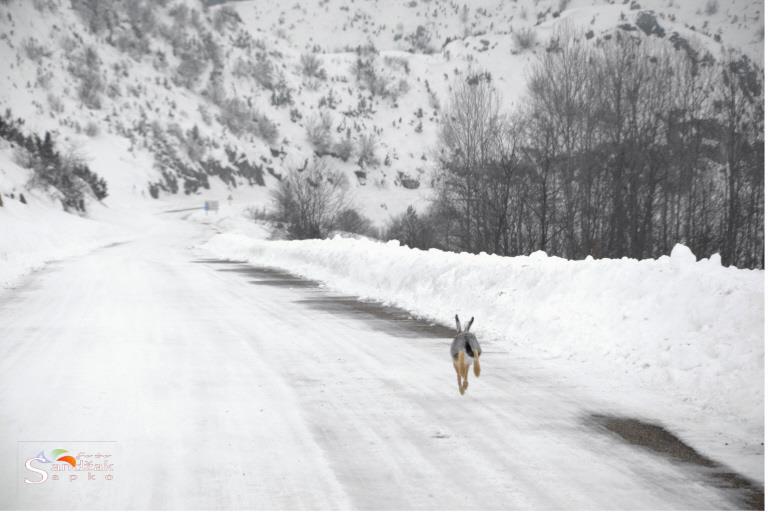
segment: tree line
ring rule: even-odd
[[[621,30],[604,39],[589,40],[568,25],[560,28],[529,70],[526,96],[512,115],[503,115],[501,97],[489,73],[472,72],[454,82],[449,108],[444,112],[439,147],[439,170],[435,178],[436,194],[429,211],[419,217],[412,209],[394,223],[403,228],[390,234],[411,246],[518,256],[538,250],[567,258],[600,257],[649,258],[668,253],[676,242],[686,243],[699,257],[719,252],[725,265],[764,267],[764,182],[763,69],[732,50],[716,59],[680,37],[667,41]]]

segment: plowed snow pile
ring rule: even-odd
[[[401,306],[419,315],[450,326],[455,312],[464,317],[475,316],[475,325],[482,338],[495,340],[514,353],[536,354],[570,369],[575,380],[586,378],[602,380],[606,386],[656,395],[668,404],[678,403],[734,424],[762,440],[763,413],[763,271],[722,267],[718,255],[698,261],[687,247],[678,244],[670,256],[640,261],[632,259],[571,261],[541,253],[517,257],[447,253],[437,250],[421,251],[398,246],[397,242],[384,243],[339,237],[329,240],[285,241],[260,241],[237,234],[220,234],[206,244],[206,248],[219,257],[248,260],[254,264],[278,267],[321,281],[334,290]],[[646,409],[650,416],[659,416],[662,403],[649,403]]]

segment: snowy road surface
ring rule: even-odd
[[[606,409],[537,369],[535,361],[518,361],[498,347],[485,345],[481,379],[470,378],[468,394],[458,395],[444,330],[395,319],[349,300],[339,300],[310,283],[242,265],[210,260],[192,248],[206,237],[205,228],[170,217],[123,244],[106,247],[79,258],[57,262],[28,278],[19,288],[0,295],[0,508],[449,508],[703,509],[740,507],[735,495],[718,487],[699,470],[626,443],[587,424],[585,416]],[[73,451],[96,441],[111,442],[114,480],[23,482],[38,477],[23,467],[31,449],[55,445]]]

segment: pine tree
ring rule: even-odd
[[[56,158],[56,154],[53,141],[50,132],[46,131],[45,133],[44,140],[41,142],[36,136],[37,140],[38,151],[44,165],[52,165]]]

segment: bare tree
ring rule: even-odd
[[[273,193],[273,200],[277,217],[287,222],[290,236],[297,239],[314,238],[323,238],[333,230],[340,214],[349,208],[349,202],[347,198],[348,183],[345,175],[338,171],[331,171],[322,160],[314,160],[306,170],[294,170],[282,179],[281,183]]]
[[[499,113],[500,98],[486,73],[473,73],[453,85],[450,104],[443,116],[439,147],[440,161],[430,219],[435,225],[434,241],[449,249],[516,255],[538,249],[568,257],[653,257],[669,252],[676,242],[686,243],[699,255],[721,252],[725,264],[764,266],[764,172],[763,69],[733,51],[718,60],[690,41],[673,47],[655,38],[619,30],[612,38],[589,42],[567,23],[556,30],[546,50],[537,56],[528,76],[528,91],[523,106],[508,118]]]
[[[440,147],[442,172],[438,179],[439,193],[442,201],[446,201],[455,206],[453,213],[459,225],[462,248],[473,250],[478,246],[475,242],[476,234],[473,221],[479,198],[478,190],[482,168],[497,155],[501,123],[499,94],[492,85],[489,73],[470,70],[467,76],[458,79],[454,82],[448,108],[443,112],[440,139]]]

